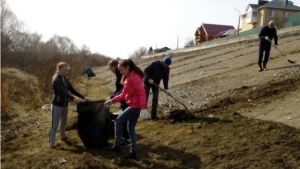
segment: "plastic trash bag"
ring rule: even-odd
[[[99,101],[83,102],[77,105],[78,119],[78,134],[83,143],[86,148],[93,148],[100,149],[106,146],[108,142],[108,137],[110,128],[110,124],[111,122],[109,109],[104,106],[104,100]]]

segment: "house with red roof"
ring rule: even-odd
[[[195,36],[195,40],[196,44],[200,44],[201,43],[207,41],[224,37],[234,34],[235,30],[236,31],[234,27],[229,25],[208,24],[205,23],[203,23],[196,31],[194,35]]]

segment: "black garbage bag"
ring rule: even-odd
[[[109,109],[104,106],[104,100],[99,101],[83,102],[77,105],[78,119],[78,132],[79,136],[83,143],[86,148],[93,148],[100,149],[106,146],[108,142],[109,130],[111,122]]]

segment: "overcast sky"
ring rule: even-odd
[[[160,48],[166,46],[174,50],[177,46],[177,33],[179,37],[179,48],[183,47],[188,38],[194,38],[194,34],[196,30],[203,22],[206,23],[232,25],[237,29],[239,13],[234,8],[238,9],[241,13],[245,12],[246,8],[249,3],[257,3],[258,0],[6,0],[10,8],[17,16],[21,20],[25,22],[29,30],[43,35],[43,41],[47,41],[55,34],[62,36],[66,36],[73,40],[76,45],[80,48],[83,44],[87,45],[93,53],[100,53],[115,58],[117,57],[126,58],[138,48],[142,46],[149,48],[150,46]],[[296,5],[300,6],[300,0],[292,0]]]

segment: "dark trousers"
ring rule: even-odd
[[[153,96],[152,101],[151,117],[152,118],[156,118],[157,116],[158,99],[159,95],[159,88],[157,86],[153,85],[149,84],[151,85],[144,84],[144,86],[146,93],[146,99],[148,104],[148,100],[150,91],[151,88]]]
[[[261,64],[262,62],[266,63],[268,62],[270,53],[271,45],[267,44],[268,45],[264,44],[261,44],[259,47],[259,51],[258,64]],[[265,51],[264,61],[263,59],[263,55]]]

